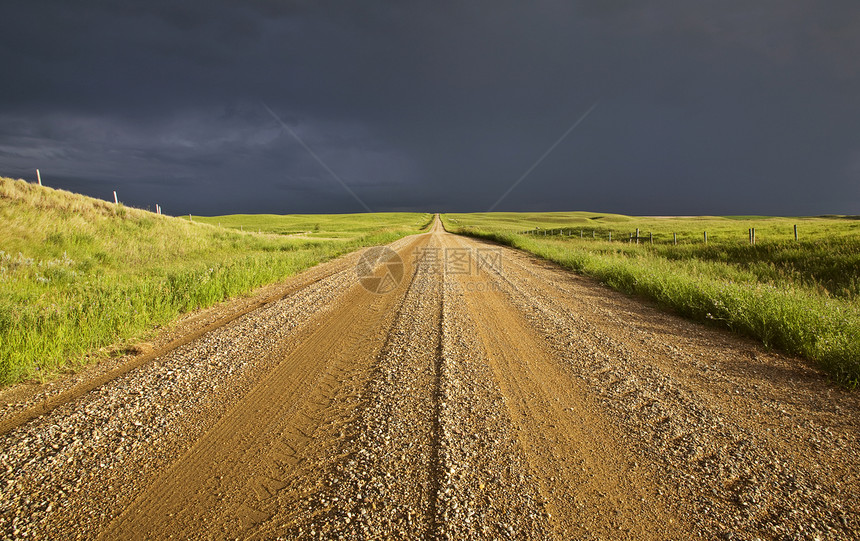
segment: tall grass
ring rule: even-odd
[[[524,234],[472,225],[468,215],[457,215],[455,225],[444,215],[443,220],[453,231],[489,239],[525,250],[597,279],[616,289],[649,298],[687,317],[713,322],[762,341],[766,345],[804,356],[817,362],[839,382],[852,386],[860,382],[860,306],[857,301],[860,278],[860,235],[823,233],[801,242],[778,240],[750,246],[732,239],[722,242],[671,244],[671,236],[654,245],[629,243],[627,235],[620,241],[580,239],[578,232],[573,236]],[[675,230],[684,225],[675,223]]]
[[[404,214],[380,227],[378,219],[357,217],[349,233],[332,230],[329,235],[343,240],[319,240],[243,232],[153,213],[0,177],[0,307],[0,384],[55,371],[69,363],[81,363],[94,351],[128,341],[176,318],[179,314],[250,292],[256,287],[288,277],[315,264],[364,246],[390,242],[427,226],[431,217],[425,214]]]

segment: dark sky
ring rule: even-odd
[[[831,0],[594,1],[362,2],[239,0],[117,2],[112,0],[5,0],[0,7],[0,175],[34,180],[37,166],[46,184],[111,200],[114,188],[128,205],[153,208],[159,202],[167,214],[354,212],[373,210],[484,211],[491,207],[595,102],[598,106],[500,202],[496,210],[589,210],[635,214],[860,214],[860,2]]]

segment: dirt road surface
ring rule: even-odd
[[[860,538],[860,398],[830,382],[807,362],[768,351],[754,342],[667,314],[523,253],[444,232],[438,221],[430,233],[400,239],[373,267],[355,253],[320,266],[249,299],[239,300],[189,317],[134,356],[42,386],[19,386],[0,394],[0,535],[6,538],[75,539],[236,539],[835,539]]]

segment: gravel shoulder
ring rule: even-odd
[[[857,539],[860,526],[860,458],[857,445],[860,401],[802,360],[767,351],[755,342],[678,318],[515,250],[445,233],[438,222],[430,233],[404,238],[391,245],[403,261],[403,279],[389,294],[371,294],[355,278],[358,253],[327,263],[256,295],[191,317],[155,339],[140,354],[42,386],[24,386],[0,393],[0,422],[10,426],[0,438],[0,534],[5,538],[176,538],[667,539]],[[18,425],[10,422],[44,400],[56,400],[53,409]],[[465,254],[468,273],[445,267],[448,253]],[[441,258],[429,267],[419,256],[429,252]]]

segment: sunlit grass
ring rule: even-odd
[[[761,340],[765,344],[815,360],[838,381],[855,386],[860,379],[860,221],[849,217],[810,218],[700,217],[670,219],[611,216],[611,224],[591,213],[571,213],[567,223],[563,212],[545,216],[535,213],[521,215],[509,214],[497,219],[492,215],[443,215],[443,222],[452,231],[488,238],[528,251],[595,278],[621,291],[648,297],[690,318],[710,321]],[[757,245],[750,245],[748,228],[756,227]],[[629,238],[640,228],[639,245]],[[798,224],[798,241],[794,240],[793,224]],[[708,243],[704,244],[704,232],[708,230]]]
[[[353,215],[343,230],[336,229],[339,219],[320,220],[319,239],[250,232],[165,216],[10,179],[0,178],[0,309],[0,384],[57,370],[68,363],[82,363],[86,355],[110,345],[122,344],[176,318],[179,314],[249,292],[256,287],[288,277],[315,264],[364,246],[390,242],[429,225],[430,214],[400,214],[390,217]],[[280,217],[257,218],[253,224],[264,231],[280,228]]]
[[[413,222],[423,220],[426,215],[392,212],[387,213],[284,215],[258,214],[254,215],[243,214],[205,217],[201,216],[193,216],[191,220],[241,231],[271,233],[316,238],[353,238],[367,233],[369,228],[379,229],[394,228],[401,228],[404,224]]]

